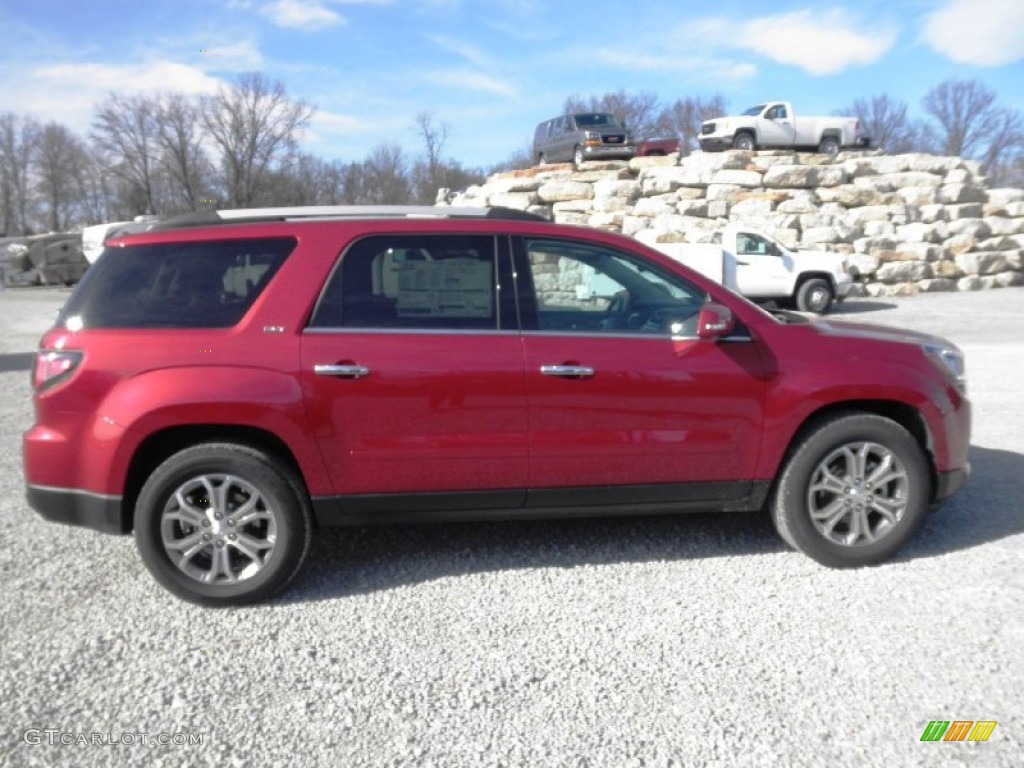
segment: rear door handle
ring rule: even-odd
[[[573,378],[579,378],[592,377],[595,372],[592,367],[573,365],[542,365],[540,370],[543,375]]]
[[[319,364],[314,366],[314,371],[315,375],[357,379],[368,376],[370,372],[369,368],[361,365],[347,364],[329,365]]]

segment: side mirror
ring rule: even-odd
[[[713,340],[727,336],[732,333],[735,328],[735,319],[730,309],[722,305],[714,303],[708,303],[701,308],[698,318],[698,327],[697,334],[700,339]]]

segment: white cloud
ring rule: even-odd
[[[204,53],[202,60],[210,63],[210,69],[218,71],[234,71],[238,72],[258,70],[264,66],[264,57],[252,41],[240,41],[229,45],[213,45],[208,53]]]
[[[429,36],[428,39],[440,48],[456,55],[470,63],[476,66],[481,67],[490,65],[490,59],[488,55],[478,48],[471,44],[450,38],[437,36]]]
[[[749,50],[773,61],[798,67],[813,75],[835,74],[853,66],[870,64],[882,57],[895,43],[896,31],[890,27],[878,26],[868,29],[857,29],[854,21],[841,8],[822,12],[805,10],[735,22],[722,18],[708,18],[697,21],[689,29],[689,38],[713,46]]]
[[[656,53],[640,54],[632,50],[603,49],[595,52],[590,50],[580,53],[578,60],[582,63],[599,61],[610,66],[628,71],[665,73],[681,75],[690,75],[712,71],[719,77],[729,80],[744,80],[755,76],[758,72],[756,65],[731,59],[706,57],[684,57],[654,54]]]
[[[45,66],[21,72],[17,79],[7,77],[12,103],[19,104],[19,111],[32,115],[44,121],[56,120],[83,134],[89,129],[95,104],[104,100],[110,92],[121,94],[145,93],[150,95],[163,90],[171,90],[194,95],[215,93],[222,82],[197,68],[167,60],[157,60],[149,62],[121,66],[79,63]]]
[[[509,97],[517,96],[517,90],[511,85],[493,77],[469,70],[442,70],[425,74],[431,84],[450,89],[478,91]]]
[[[938,52],[959,63],[978,66],[999,66],[1009,64],[1024,58],[1024,3],[1019,0],[948,0],[940,9],[927,18],[924,33],[925,40]]]
[[[278,26],[307,31],[313,31],[346,23],[345,19],[338,13],[326,7],[318,0],[276,0],[261,7],[262,13]]]

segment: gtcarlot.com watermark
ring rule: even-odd
[[[26,744],[32,745],[95,746],[121,745],[164,746],[200,746],[206,743],[207,733],[177,732],[172,733],[164,732],[100,732],[68,731],[57,729],[30,728],[23,731],[23,739]]]

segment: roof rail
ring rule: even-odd
[[[525,211],[501,207],[401,206],[368,205],[364,206],[307,206],[212,210],[205,210],[179,215],[133,231],[159,231],[190,227],[245,222],[290,221],[308,219],[327,220],[345,218],[477,218],[509,220],[549,221],[546,217]]]

